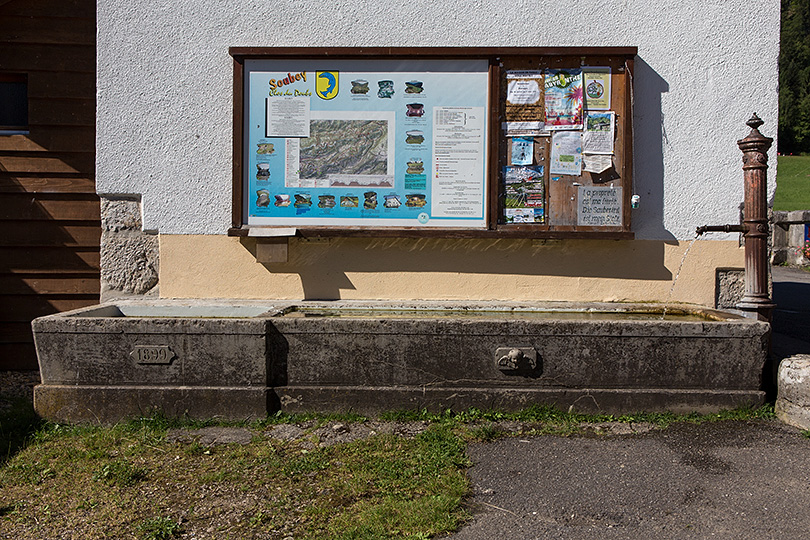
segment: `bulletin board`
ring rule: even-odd
[[[587,237],[632,238],[630,219],[632,188],[632,66],[636,48],[495,49],[491,48],[327,49],[296,48],[284,49],[231,48],[234,64],[234,187],[232,236],[282,228],[300,235],[467,236],[502,236],[548,238]]]

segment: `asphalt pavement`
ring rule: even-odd
[[[543,436],[527,438],[503,438],[493,442],[472,444],[468,451],[473,464],[469,473],[475,490],[469,506],[474,518],[451,538],[455,540],[529,539],[701,539],[705,538],[762,539],[810,539],[810,439],[799,430],[774,421],[723,421],[700,424],[676,424],[664,429],[642,430],[632,434],[569,437]],[[776,267],[773,272],[773,297],[778,306],[774,313],[772,349],[773,366],[783,358],[797,354],[810,354],[810,274],[799,269]]]
[[[772,327],[773,335],[772,346],[774,354],[777,358],[782,358],[796,354],[810,354],[810,272],[796,268],[776,266],[772,268],[773,290],[772,297],[777,306],[774,311]]]
[[[474,465],[469,471],[475,489],[471,505],[474,519],[450,538],[458,540],[529,539],[691,539],[714,538],[755,539],[810,539],[810,440],[794,429],[775,421],[725,421],[699,425],[679,424],[637,435],[585,437],[542,436],[523,439],[508,438],[489,443],[472,444],[468,451]]]

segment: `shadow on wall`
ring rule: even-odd
[[[675,236],[664,228],[664,183],[663,146],[668,143],[662,110],[661,95],[669,91],[669,85],[659,74],[640,57],[636,57],[634,68],[633,94],[634,102],[634,116],[633,121],[634,139],[634,193],[640,195],[642,201],[640,207],[633,211],[634,224],[642,223],[643,237],[670,240],[674,240]]]
[[[644,280],[672,280],[672,273],[664,266],[664,244],[660,242],[583,240],[554,241],[503,239],[490,239],[335,238],[316,243],[301,239],[290,241],[289,258],[287,264],[266,264],[267,271],[299,274],[307,299],[340,298],[340,290],[355,289],[346,273],[426,273],[585,277]],[[257,239],[243,238],[241,244],[255,256]]]
[[[664,227],[664,183],[663,146],[666,142],[660,95],[669,91],[669,84],[641,58],[636,57],[634,76],[634,192],[641,195],[644,204],[633,212],[634,230],[643,231],[642,236],[659,240],[654,242],[585,240],[558,241],[491,239],[334,238],[322,243],[309,242],[304,239],[290,240],[289,263],[265,265],[269,271],[299,274],[307,299],[341,298],[340,291],[355,289],[347,273],[475,274],[573,277],[667,281],[674,277],[664,264],[664,242],[677,241]],[[256,256],[256,239],[241,239],[243,246]]]
[[[36,369],[37,365],[31,330],[31,320],[41,316],[78,308],[97,303],[99,294],[98,227],[98,204],[91,195],[48,191],[61,180],[70,183],[72,178],[56,179],[40,177],[43,173],[8,169],[3,163],[5,156],[0,158],[0,265],[0,369]],[[29,158],[32,164],[48,159]]]

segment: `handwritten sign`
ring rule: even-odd
[[[622,226],[622,188],[586,186],[579,186],[578,191],[578,212],[577,225],[582,226]]]

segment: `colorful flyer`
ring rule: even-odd
[[[581,176],[582,158],[582,136],[581,132],[575,131],[558,131],[552,134],[550,174],[570,175]]]
[[[586,116],[586,121],[583,136],[583,152],[594,154],[612,154],[614,150],[614,140],[615,112],[588,112]]]
[[[585,67],[582,69],[583,73],[585,96],[585,105],[587,110],[609,110],[611,101],[611,67],[601,66],[599,67]]]
[[[504,221],[507,223],[544,223],[545,221],[544,210],[541,208],[505,208]]]
[[[546,129],[550,130],[571,129],[581,129],[583,122],[583,84],[582,73],[580,69],[550,69],[546,71],[545,84],[545,97]]]
[[[524,121],[544,121],[543,82],[543,72],[538,70],[530,71],[507,71],[506,122]]]
[[[508,223],[545,223],[545,201],[544,166],[525,167],[521,166],[508,166],[503,169],[504,187],[504,220]]]
[[[534,142],[532,138],[521,138],[512,138],[512,148],[511,165],[533,165]]]

